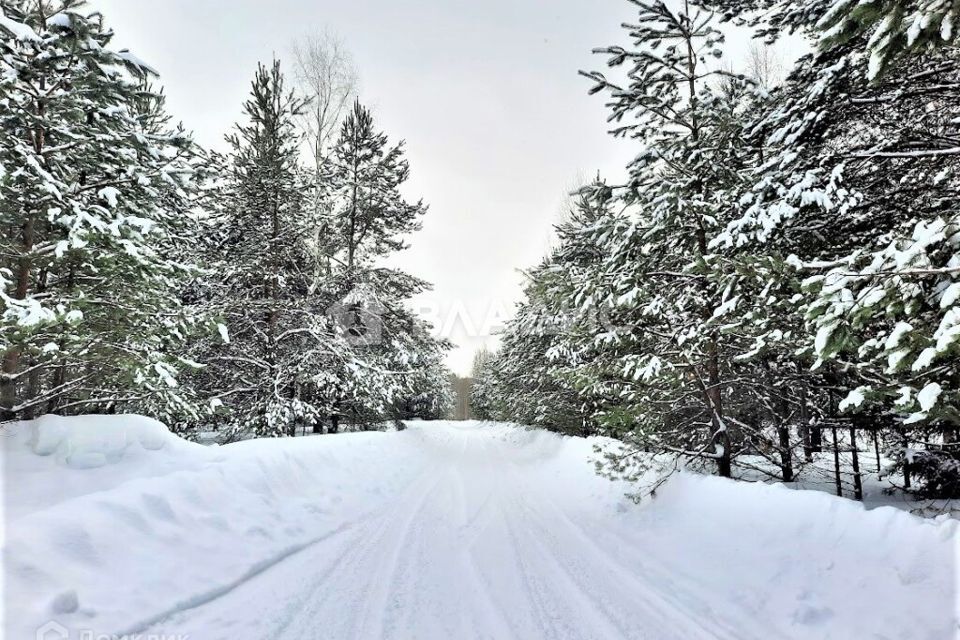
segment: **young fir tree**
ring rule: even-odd
[[[188,394],[178,386],[177,372],[193,365],[179,357],[180,347],[197,319],[184,311],[178,293],[192,270],[169,250],[191,232],[193,145],[183,131],[169,126],[161,97],[145,82],[154,72],[131,53],[109,49],[114,34],[104,27],[102,14],[89,12],[81,0],[3,1],[0,25],[0,64],[7,70],[0,75],[0,132],[4,139],[0,151],[0,294],[4,307],[1,333],[3,360],[0,399],[5,417],[31,416],[43,412],[138,410],[166,418],[193,411]]]

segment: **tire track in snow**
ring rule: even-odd
[[[556,583],[564,586],[563,600],[572,603],[590,603],[599,615],[594,617],[594,622],[602,620],[610,631],[599,637],[646,638],[716,638],[715,634],[690,617],[687,612],[662,601],[656,594],[644,593],[626,599],[618,592],[610,592],[610,567],[595,557],[586,560],[582,558],[584,545],[579,542],[561,541],[556,534],[557,524],[564,526],[564,522],[548,516],[531,504],[531,499],[548,500],[547,496],[533,490],[531,486],[519,476],[519,472],[515,467],[504,475],[509,477],[514,490],[508,494],[523,524],[521,536],[527,539],[527,548],[535,550],[542,562],[556,577]],[[631,584],[635,577],[615,574],[620,580],[616,585]],[[637,609],[642,609],[645,615],[637,616]]]
[[[544,561],[553,565],[557,573],[563,577],[570,586],[570,601],[579,598],[593,603],[617,628],[623,638],[649,637],[661,639],[667,637],[681,639],[696,638],[747,640],[736,635],[718,633],[718,629],[704,625],[688,609],[678,607],[646,582],[635,575],[618,569],[609,559],[590,552],[588,559],[581,559],[585,545],[579,540],[572,545],[569,540],[561,541],[554,529],[547,527],[540,514],[526,504],[522,507],[537,517],[527,519],[529,526],[527,533],[534,545],[538,546]],[[601,572],[608,589],[610,575],[617,577],[616,584],[630,595],[626,597],[619,593],[608,594],[603,586],[591,583],[591,579]],[[643,616],[637,616],[637,609],[643,609]],[[626,616],[622,611],[630,611],[632,615]],[[613,601],[620,601],[619,606]]]
[[[399,637],[390,634],[397,622],[389,616],[391,609],[398,611],[402,617],[404,609],[400,600],[418,592],[416,588],[410,589],[411,578],[416,583],[418,571],[410,571],[413,554],[408,552],[422,547],[424,541],[432,538],[425,533],[425,523],[421,517],[430,504],[430,500],[445,489],[441,486],[446,478],[446,474],[438,473],[434,481],[426,492],[417,499],[415,507],[409,510],[397,535],[392,536],[393,542],[389,545],[388,562],[380,567],[385,567],[372,597],[367,599],[363,621],[376,620],[374,627],[376,632],[372,634],[362,633],[367,630],[367,625],[362,626],[360,637],[379,638]],[[409,613],[410,607],[405,609]]]
[[[194,623],[198,631],[191,636],[208,640],[295,640],[380,640],[384,638],[588,639],[759,638],[776,637],[778,630],[755,631],[762,623],[745,619],[740,611],[714,610],[709,605],[715,602],[687,576],[672,574],[664,564],[648,557],[642,534],[626,536],[627,531],[615,526],[601,533],[620,553],[602,547],[584,528],[592,512],[569,513],[576,503],[539,471],[555,450],[536,439],[504,440],[499,432],[443,425],[410,429],[401,435],[423,452],[412,478],[372,512],[341,525],[343,532],[292,553],[215,597],[160,620],[151,632],[194,631],[173,628],[172,622]],[[612,524],[596,519],[597,527]]]
[[[510,554],[518,569],[525,599],[531,603],[530,609],[535,615],[534,628],[546,637],[581,638],[633,638],[624,629],[608,616],[596,614],[595,607],[583,605],[593,602],[564,575],[542,553],[538,542],[529,538],[527,517],[518,500],[518,494],[525,490],[525,485],[516,475],[498,470],[489,486],[489,494],[480,507],[496,513],[494,520],[502,525],[500,533],[509,543]],[[491,460],[501,460],[507,471],[516,464],[510,461],[511,454],[516,454],[507,448],[506,444],[485,439],[481,441],[484,456]],[[481,532],[473,531],[473,541],[481,540]],[[530,637],[517,632],[512,637]]]
[[[425,492],[420,488],[421,484],[434,485],[437,481],[428,470],[414,477],[403,492],[399,501],[394,503],[386,513],[376,512],[364,514],[354,521],[343,523],[335,529],[302,544],[295,545],[283,553],[258,564],[238,578],[207,592],[187,599],[169,609],[159,613],[116,635],[120,636],[142,634],[147,631],[161,629],[176,623],[177,619],[188,617],[191,612],[214,604],[283,563],[291,562],[340,534],[360,532],[338,539],[349,548],[345,554],[335,554],[333,560],[318,571],[309,573],[310,583],[306,588],[307,594],[297,602],[305,610],[305,602],[317,602],[311,596],[316,595],[324,589],[330,576],[342,565],[348,565],[365,547],[355,544],[358,539],[363,540],[365,529],[375,534],[382,529],[381,522],[386,519],[390,519],[407,507],[406,495],[413,493],[413,498],[427,496],[429,489]],[[295,612],[289,605],[284,609],[288,614],[275,631],[283,634],[296,620],[295,615],[304,611]],[[284,636],[270,636],[279,638]]]
[[[163,623],[174,616],[199,608],[225,596],[279,564],[297,554],[348,531],[351,527],[351,523],[344,523],[338,527],[306,542],[292,546],[280,553],[268,559],[256,563],[237,578],[217,587],[185,599],[170,608],[145,619],[123,631],[110,635],[120,637],[136,636],[142,634],[149,628]]]
[[[616,528],[596,527],[601,534],[619,540],[625,552],[641,567],[641,571],[632,571],[615,559],[591,536],[552,499],[545,497],[543,505],[552,509],[581,544],[590,547],[597,558],[602,559],[610,570],[626,578],[630,578],[657,593],[659,597],[668,601],[677,610],[689,610],[692,603],[701,607],[700,614],[710,617],[713,623],[722,627],[727,636],[735,640],[744,640],[749,629],[750,637],[762,640],[772,637],[790,637],[767,619],[760,625],[753,612],[745,610],[734,616],[726,614],[720,615],[708,604],[710,593],[676,568],[671,568],[651,554],[640,555],[635,551],[642,546],[643,540],[625,538]],[[659,585],[668,585],[672,588],[666,593]],[[656,545],[651,542],[648,546],[652,548]],[[710,633],[717,633],[712,628]],[[723,604],[730,605],[730,601]]]
[[[371,609],[370,601],[379,584],[386,581],[383,575],[396,571],[405,529],[409,529],[441,479],[429,471],[424,471],[386,511],[364,521],[363,526],[357,528],[358,535],[350,539],[349,549],[335,561],[342,570],[336,582],[341,588],[346,581],[352,589],[332,593],[327,580],[316,581],[311,597],[297,619],[288,621],[283,630],[284,635],[270,636],[277,639],[288,638],[316,637],[317,621],[322,620],[327,635],[319,636],[327,638],[381,638],[368,632],[370,617],[383,615]],[[387,565],[382,561],[387,554],[393,559]],[[288,629],[303,632],[307,635],[287,633]],[[350,580],[344,580],[344,575],[350,575]]]
[[[591,639],[633,638],[638,636],[630,636],[604,611],[599,615],[582,604],[593,601],[570,580],[568,576],[556,570],[556,562],[552,563],[549,554],[542,553],[542,547],[538,541],[531,541],[530,536],[518,534],[516,526],[507,520],[510,538],[516,549],[520,568],[525,577],[525,583],[533,596],[540,605],[541,611],[547,610],[551,612],[551,626],[555,629],[563,628],[564,633],[555,637]],[[539,558],[535,569],[530,561],[534,558]],[[558,626],[561,619],[564,626]]]
[[[553,544],[552,557],[563,566],[570,577],[581,584],[586,595],[590,593],[589,585],[584,584],[584,577],[593,573],[588,567],[600,566],[617,577],[620,584],[630,585],[639,591],[637,596],[648,604],[658,603],[662,615],[668,615],[688,626],[693,621],[696,630],[708,638],[728,638],[732,640],[744,640],[751,638],[762,639],[787,636],[768,626],[761,627],[746,613],[735,618],[717,614],[710,605],[708,595],[691,583],[680,587],[673,573],[668,571],[650,555],[642,555],[642,571],[630,571],[601,546],[547,493],[535,491],[519,477],[516,467],[510,474],[517,483],[524,485],[524,490],[516,493],[518,502],[533,515],[527,521],[539,529],[538,541],[551,540]],[[574,540],[563,541],[557,536],[560,529],[565,529]],[[624,550],[631,553],[637,546],[637,539],[623,545]],[[572,554],[555,552],[564,548],[581,550]],[[545,526],[547,521],[561,525],[561,528]],[[588,550],[589,559],[584,562],[582,550]],[[661,585],[670,585],[670,590],[665,592]],[[544,514],[545,509],[552,513],[552,517]],[[604,533],[610,533],[611,529],[603,528]]]

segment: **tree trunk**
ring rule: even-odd
[[[329,433],[338,433],[339,429],[339,414],[331,414],[330,419],[331,423]]]
[[[57,367],[53,375],[53,381],[52,385],[53,389],[57,389],[61,387],[65,384],[66,380],[67,363],[65,358],[61,356],[60,363]],[[54,395],[49,400],[47,406],[47,413],[55,413],[59,405],[60,395]],[[61,338],[59,343],[63,345],[63,339]]]
[[[792,456],[790,447],[789,428],[784,425],[780,425],[777,429],[779,444],[781,463],[781,467],[782,477],[784,482],[793,482],[793,477]]]
[[[909,459],[909,440],[904,431],[902,434],[902,444],[904,451],[903,475],[904,477],[904,488],[908,491],[911,487],[911,473]]]
[[[16,416],[12,410],[17,405],[17,384],[16,375],[19,369],[21,352],[21,345],[12,345],[4,352],[0,372],[0,420],[12,419]],[[27,209],[21,231],[21,253],[18,261],[15,279],[16,285],[11,297],[17,300],[23,300],[27,298],[32,267],[32,255],[35,239],[35,223],[34,214]],[[40,124],[31,132],[34,151],[42,159],[46,140],[46,129],[44,124]],[[35,103],[35,112],[38,122],[45,122],[46,106],[43,98],[38,98]],[[46,91],[45,77],[41,76],[38,81],[41,94]],[[41,21],[45,20],[41,14]]]
[[[730,444],[729,435],[725,429],[719,433],[718,443],[722,450],[720,458],[718,460],[718,474],[722,477],[732,478],[732,467],[730,449]]]
[[[357,248],[355,239],[358,208],[359,159],[356,151],[359,145],[359,131],[354,127],[354,149],[352,161],[353,177],[352,191],[350,204],[349,227],[349,237],[347,245],[347,270],[348,284],[351,289],[354,284],[353,279],[353,274],[356,251]]]
[[[856,500],[862,501],[863,497],[862,483],[860,471],[855,427],[851,427],[849,431],[851,440],[851,447],[852,463],[854,486],[854,496]]]
[[[39,364],[38,359],[32,358],[29,363],[29,367],[33,367],[28,376],[27,389],[24,400],[28,402],[34,400],[38,396],[40,387],[40,381],[42,369],[38,366]],[[41,409],[39,405],[35,405],[29,409],[25,417],[28,419],[33,419],[39,417]]]
[[[823,450],[823,443],[822,428],[818,425],[811,425],[810,430],[811,449],[812,453],[821,453]]]
[[[11,419],[15,417],[13,410],[17,403],[17,381],[16,376],[20,367],[21,345],[12,345],[5,351],[0,376],[0,419]],[[34,242],[34,217],[29,213],[21,229],[21,255],[18,261],[16,276],[16,285],[11,297],[16,300],[24,300],[28,294],[32,262],[31,254]]]
[[[11,420],[16,417],[12,409],[16,405],[17,397],[15,376],[17,372],[19,363],[19,347],[12,346],[4,353],[2,367],[0,370],[0,421]]]
[[[774,414],[774,422],[777,426],[778,445],[781,463],[781,471],[783,482],[789,482],[793,481],[792,449],[791,448],[789,426],[785,421],[789,416],[789,408],[784,393],[773,384],[772,375],[770,380],[773,391],[772,406],[775,407]]]
[[[714,332],[711,336],[708,343],[708,357],[707,361],[708,387],[705,393],[708,407],[711,411],[711,423],[714,430],[714,445],[721,448],[720,456],[717,462],[718,466],[718,474],[722,477],[732,477],[732,468],[729,433],[722,417],[723,412],[718,335]],[[701,226],[700,233],[700,242],[702,253],[706,253],[706,236]]]
[[[35,400],[40,393],[41,379],[44,368],[40,367],[41,359],[34,357],[30,359],[29,366],[31,370],[28,376],[27,389],[24,399],[27,402]],[[47,269],[41,269],[38,275],[36,289],[38,294],[45,292],[47,283]],[[34,405],[29,411],[25,417],[29,419],[33,419],[40,416],[42,410],[40,405]]]
[[[834,467],[835,475],[836,495],[841,497],[843,496],[841,474],[837,429],[836,425],[831,425],[833,444]]]
[[[812,439],[812,431],[808,407],[808,400],[807,385],[805,381],[800,385],[800,433],[803,445],[804,457],[807,462],[812,462],[814,449]]]
[[[707,360],[708,388],[704,390],[708,407],[711,414],[712,438],[715,451],[718,446],[721,450],[717,461],[718,473],[721,477],[732,477],[730,436],[723,419],[722,395],[720,369],[720,356],[719,335],[717,331],[713,331],[707,343]],[[690,136],[693,141],[700,140],[700,132],[697,114],[698,94],[696,83],[700,77],[697,73],[698,57],[691,37],[685,37],[685,44],[687,52],[686,66],[687,70],[688,94],[691,115],[690,126]],[[699,257],[708,256],[709,250],[704,220],[698,211],[693,210],[697,229],[697,249]],[[702,314],[706,322],[713,316],[713,310],[709,306],[712,292],[705,287]],[[703,185],[698,183],[692,186],[692,190],[695,194],[703,191]],[[685,2],[684,11],[689,18],[689,5]]]
[[[878,479],[882,477],[882,467],[879,443],[879,429],[873,429],[873,441],[874,445],[877,468]]]

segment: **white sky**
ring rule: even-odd
[[[576,74],[578,69],[603,69],[604,59],[590,54],[592,47],[626,43],[620,24],[636,16],[631,3],[621,0],[91,0],[90,7],[101,10],[116,32],[115,47],[126,47],[160,71],[170,110],[203,145],[221,147],[223,136],[241,116],[241,107],[258,61],[287,60],[291,39],[326,29],[339,34],[351,52],[360,77],[360,99],[374,110],[376,122],[394,140],[405,139],[413,173],[405,193],[431,205],[422,230],[410,239],[412,246],[393,263],[434,284],[434,291],[417,300],[415,305],[457,344],[447,362],[457,374],[467,375],[476,348],[495,341],[490,336],[521,296],[522,269],[536,264],[550,246],[552,229],[570,190],[598,172],[616,182],[635,150],[631,144],[607,136],[603,96],[586,96],[589,82]],[[739,67],[746,49],[746,35],[742,33],[726,47],[735,66]]]

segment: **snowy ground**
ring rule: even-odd
[[[414,423],[407,431],[246,442],[211,448],[185,443],[143,418],[122,417],[54,419],[8,426],[3,434],[6,541],[4,552],[5,638],[32,639],[41,625],[54,620],[80,638],[84,630],[98,634],[166,634],[195,640],[401,638],[435,639],[462,638],[838,638],[950,638],[956,631],[958,522],[923,520],[890,507],[865,511],[860,504],[823,494],[681,474],[661,489],[656,499],[637,506],[622,497],[626,487],[595,477],[590,463],[593,442],[503,425],[476,423]]]
[[[859,453],[859,463],[863,495],[862,502],[867,509],[889,506],[928,518],[949,517],[960,519],[960,499],[924,499],[902,489],[904,482],[902,473],[890,471],[894,461],[886,457],[881,457],[879,466],[873,451],[860,448]],[[794,461],[795,482],[783,483],[779,480],[780,468],[770,461],[759,456],[740,455],[733,473],[736,477],[756,482],[768,482],[799,490],[824,492],[836,496],[834,461],[831,450],[813,455],[813,463],[808,463],[798,459]],[[840,454],[841,481],[843,496],[851,498],[855,495],[852,456],[843,450]],[[848,449],[849,445],[845,442],[840,445]],[[750,466],[744,469],[743,462]]]

